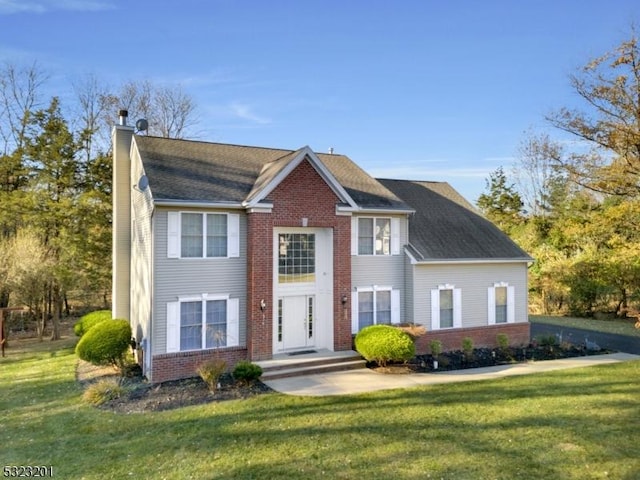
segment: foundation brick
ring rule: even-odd
[[[462,350],[462,341],[465,337],[469,337],[473,340],[474,348],[494,348],[498,346],[496,338],[498,334],[502,333],[507,335],[510,346],[528,345],[530,341],[530,324],[527,322],[514,323],[468,328],[453,329],[434,331],[430,331],[420,337],[416,341],[416,354],[426,354],[430,353],[429,343],[433,340],[441,340],[443,347],[443,351]]]

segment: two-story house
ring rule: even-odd
[[[154,383],[196,375],[197,365],[216,354],[231,365],[242,359],[265,360],[282,353],[313,349],[334,351],[351,350],[353,335],[369,324],[410,322],[425,325],[428,331],[417,347],[424,350],[430,339],[439,338],[448,349],[459,349],[462,337],[472,337],[476,345],[493,345],[497,334],[503,331],[514,345],[529,341],[527,310],[527,265],[532,259],[445,183],[374,179],[344,155],[315,153],[308,147],[292,150],[219,144],[135,135],[123,112],[120,124],[113,129],[113,316],[130,320],[144,374]]]

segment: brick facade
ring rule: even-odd
[[[150,380],[154,383],[159,383],[179,379],[193,377],[197,375],[197,369],[199,365],[208,360],[215,358],[219,358],[227,362],[227,370],[231,371],[237,362],[247,358],[247,349],[235,347],[218,350],[206,350],[182,352],[157,355],[152,357],[152,363],[153,367]]]
[[[351,228],[350,217],[336,215],[336,205],[341,201],[309,161],[305,159],[270,193],[267,200],[274,205],[271,213],[254,212],[248,214],[247,272],[248,276],[247,309],[247,349],[250,360],[259,360],[271,358],[273,345],[273,264],[273,229],[280,227],[301,227],[305,218],[307,227],[332,228],[333,234],[334,350],[347,350],[351,348],[350,313],[350,294],[351,277],[350,244]],[[260,302],[264,299],[267,307],[263,313],[260,309]],[[342,301],[343,295],[347,297],[347,302],[343,308]]]
[[[513,323],[469,328],[451,329],[434,331],[430,331],[416,340],[416,354],[425,354],[430,353],[429,343],[433,340],[441,340],[444,351],[458,350],[462,350],[462,340],[466,337],[470,337],[473,341],[474,347],[479,348],[487,347],[492,348],[497,347],[497,335],[501,333],[506,334],[511,346],[527,345],[530,341],[530,325],[528,322]]]

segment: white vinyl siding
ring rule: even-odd
[[[239,215],[227,213],[181,212],[169,211],[167,221],[167,258],[231,258],[239,256]]]
[[[449,328],[458,328],[462,327],[462,294],[460,288],[456,288],[452,285],[442,285],[437,288],[431,290],[431,326],[432,330],[437,330]]]
[[[504,323],[511,323],[515,322],[515,287],[507,284],[505,281],[488,288],[487,293],[487,302],[488,308],[487,313],[489,325]]]
[[[352,333],[356,333],[363,328],[367,326],[379,324],[395,324],[400,323],[400,290],[387,287],[374,286],[372,287],[359,287],[352,294]]]
[[[167,303],[167,342],[166,353],[238,346],[239,328],[239,302],[237,298],[229,298],[225,296],[215,296],[203,294],[195,297],[190,297]]]
[[[171,216],[179,220],[179,211],[160,208],[155,211],[153,226],[154,230],[153,241],[154,274],[152,284],[153,311],[151,321],[153,329],[149,331],[152,337],[150,354],[156,355],[172,351],[179,351],[179,347],[169,348],[173,338],[167,332],[167,305],[179,298],[187,298],[197,292],[221,292],[230,297],[229,301],[235,301],[239,303],[238,317],[234,319],[237,332],[234,340],[240,345],[246,345],[246,304],[247,286],[246,237],[247,223],[245,215],[240,214],[235,226],[232,224],[233,215],[229,215],[228,232],[229,237],[235,234],[238,244],[237,248],[238,256],[225,258],[199,258],[178,261],[168,255],[170,246],[166,241],[171,230]],[[234,314],[233,310],[229,310],[229,315]],[[180,231],[176,225],[175,232]],[[230,248],[227,253],[231,255]]]
[[[411,289],[406,292],[407,301],[411,304],[412,313],[411,320],[431,329],[433,313],[433,300],[430,291],[440,285],[447,284],[454,285],[462,291],[461,324],[463,328],[482,327],[488,325],[488,287],[494,284],[495,280],[506,282],[513,290],[512,313],[508,313],[508,318],[513,318],[514,323],[527,321],[528,306],[527,301],[527,265],[525,261],[521,263],[472,263],[448,264],[429,265],[431,264],[405,265],[412,273],[408,277],[407,288],[412,285]]]

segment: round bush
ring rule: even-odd
[[[256,380],[262,375],[263,371],[260,366],[249,361],[244,360],[238,362],[235,367],[233,371],[233,377],[237,380],[249,384]]]
[[[415,356],[415,346],[410,336],[405,332],[397,328],[387,325],[373,325],[362,329],[355,337],[355,349],[368,361],[376,361],[378,365],[383,366],[390,362],[405,362],[411,359]]]
[[[120,368],[124,362],[124,357],[130,345],[131,333],[131,329],[128,320],[115,319],[101,322],[94,326],[82,336],[76,347],[76,353],[81,359],[96,365],[113,365]]]
[[[78,337],[81,337],[94,326],[101,322],[105,320],[110,320],[112,317],[112,312],[109,310],[99,310],[87,314],[83,316],[75,323],[73,328],[75,333]]]

